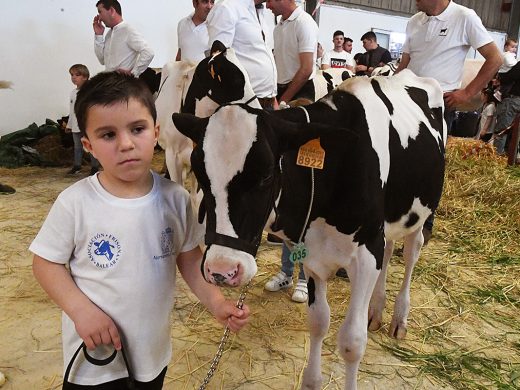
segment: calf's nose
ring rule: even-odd
[[[211,275],[213,279],[215,284],[219,286],[223,286],[224,285],[226,281],[226,277],[225,276],[218,273],[212,273]]]

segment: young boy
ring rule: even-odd
[[[35,277],[51,298],[63,309],[62,332],[65,366],[83,339],[93,358],[107,357],[106,346],[119,350],[123,343],[139,388],[161,389],[171,352],[169,317],[173,304],[176,264],[189,287],[220,323],[229,325],[231,331],[239,331],[247,322],[249,310],[246,306],[240,311],[232,301],[225,299],[218,287],[206,283],[200,271],[201,253],[199,246],[203,233],[192,211],[188,194],[180,185],[163,178],[150,170],[154,149],[159,133],[153,99],[146,86],[132,76],[114,72],[96,74],[79,92],[75,108],[84,147],[100,161],[103,170],[74,184],[59,195],[40,231],[29,249],[34,253],[33,268]],[[92,389],[121,389],[120,379],[127,376],[122,356],[118,353],[115,361],[102,368],[85,361],[84,355],[80,353],[68,379],[75,385],[98,385]]]
[[[69,118],[65,132],[72,132],[74,147],[74,154],[73,167],[66,173],[72,175],[80,172],[81,168],[83,152],[83,147],[81,141],[81,136],[74,110],[74,106],[76,101],[78,91],[89,78],[89,70],[84,64],[76,64],[70,67],[69,71],[72,83],[77,87],[71,91],[70,100]],[[96,173],[99,169],[99,163],[91,154],[90,158],[91,164],[91,174]]]

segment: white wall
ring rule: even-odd
[[[97,12],[95,5],[96,0],[27,0],[11,1],[1,0],[0,5],[0,13],[2,20],[0,27],[0,35],[2,40],[0,60],[0,79],[13,82],[12,89],[0,90],[0,136],[25,127],[32,122],[42,124],[46,118],[55,119],[68,114],[68,99],[70,92],[74,87],[70,80],[68,69],[73,63],[84,63],[93,75],[103,69],[94,55],[92,21]],[[156,52],[151,67],[160,67],[169,60],[174,59],[177,51],[177,40],[176,27],[179,20],[191,12],[193,8],[191,0],[156,0],[149,2],[134,0],[121,0],[124,19],[141,32]]]

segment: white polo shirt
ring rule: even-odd
[[[448,6],[439,16],[429,16],[422,12],[417,13],[409,20],[406,30],[406,39],[402,50],[411,56],[408,68],[418,75],[424,77],[431,77],[437,80],[445,92],[460,88],[464,61],[470,47],[477,49],[493,41],[478,15],[471,9],[462,6],[451,1]]]
[[[227,47],[232,47],[235,51],[237,57],[247,72],[254,92],[259,98],[263,98],[276,96],[277,89],[276,84],[276,68],[273,55],[267,44],[263,39],[262,31],[253,0],[221,0],[212,8],[206,20],[207,24],[210,47],[216,39],[220,41]]]
[[[180,20],[177,27],[178,47],[181,51],[181,59],[196,64],[206,57],[205,56],[204,52],[209,49],[207,25],[205,21],[199,25],[195,25],[192,19],[194,14],[192,14]]]
[[[106,35],[95,35],[95,41],[94,43],[95,53],[100,63],[105,66],[105,71],[112,71],[120,68],[130,70],[135,77],[138,77],[148,66],[151,62],[154,56],[154,52],[140,34],[126,22],[122,21],[108,31]]]
[[[316,51],[318,39],[318,26],[311,16],[298,6],[286,20],[282,20],[274,27],[274,51],[278,76],[278,84],[285,84],[290,83],[300,66],[299,54],[313,52],[313,63],[316,63]],[[315,78],[316,70],[313,66],[313,71],[308,80]]]

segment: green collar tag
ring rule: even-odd
[[[308,256],[309,252],[304,243],[302,242],[301,242],[294,245],[291,252],[290,253],[290,257],[289,257],[291,262],[295,263],[300,262],[298,263],[303,263]]]

